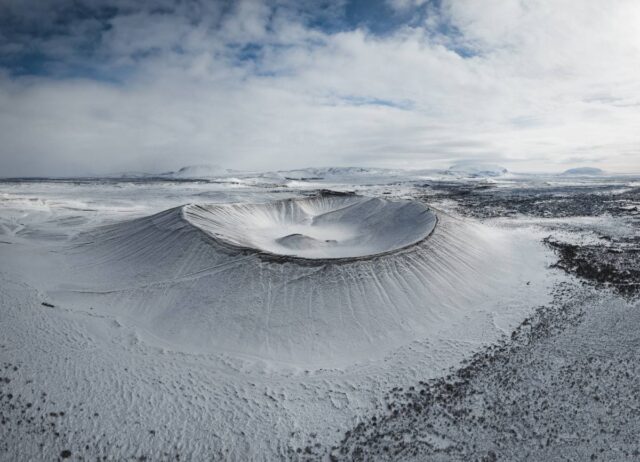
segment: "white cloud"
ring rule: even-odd
[[[166,170],[185,164],[212,163],[239,168],[282,168],[312,165],[370,165],[427,167],[470,157],[500,162],[515,170],[559,170],[579,161],[614,170],[640,170],[640,31],[640,3],[633,1],[519,1],[479,2],[472,0],[451,0],[444,3],[440,18],[427,17],[424,27],[405,27],[380,37],[359,29],[330,33],[306,26],[286,3],[272,9],[259,2],[241,2],[227,15],[218,10],[204,12],[200,22],[187,15],[158,15],[146,10],[115,18],[98,51],[104,66],[131,66],[130,72],[121,85],[80,79],[5,77],[0,80],[0,175],[57,174],[135,170]],[[433,23],[445,24],[456,33],[445,37],[433,32]],[[246,45],[253,58],[242,60],[237,51]]]

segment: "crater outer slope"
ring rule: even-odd
[[[435,214],[424,204],[407,201],[391,201],[353,196],[321,196],[290,201],[277,201],[267,205],[201,206],[193,205],[174,208],[154,215],[101,227],[77,239],[65,258],[74,268],[73,282],[57,293],[55,301],[117,318],[120,323],[136,327],[141,340],[186,353],[225,354],[243,358],[310,369],[340,367],[380,359],[415,340],[427,339],[460,324],[489,305],[495,313],[497,300],[538,276],[545,263],[536,257],[540,252],[517,244],[514,238],[500,230],[440,213],[435,227]],[[319,236],[291,228],[292,217],[311,229],[310,221],[332,232],[335,224],[345,225],[353,233],[361,233],[362,244],[342,229]],[[346,258],[344,251],[327,260],[327,248],[335,250],[330,241],[351,242],[362,251]],[[288,223],[264,239],[258,231],[246,229],[252,226]],[[280,245],[293,255],[269,253],[267,245]],[[299,246],[306,252],[316,251],[319,258],[299,258]],[[213,232],[212,220],[226,213],[224,221],[218,221]]]

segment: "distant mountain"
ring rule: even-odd
[[[584,176],[596,176],[601,175],[605,172],[599,168],[587,167],[582,167],[580,168],[572,168],[567,170],[562,173],[563,175]]]
[[[508,173],[507,169],[498,165],[485,163],[467,161],[463,161],[454,164],[445,171],[446,174],[471,178],[497,177]]]
[[[312,167],[308,168],[284,171],[278,171],[277,173],[288,179],[321,179],[335,177],[344,177],[368,175],[373,175],[387,172],[387,169],[377,169],[358,167],[327,167],[315,168]]]
[[[183,179],[201,179],[219,177],[228,175],[230,171],[217,165],[201,164],[203,165],[197,165],[185,166],[174,172],[167,172],[159,175],[163,177]]]

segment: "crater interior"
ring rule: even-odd
[[[391,200],[353,195],[319,195],[313,197],[284,200],[260,204],[188,205],[183,210],[185,219],[216,239],[233,246],[253,249],[263,253],[309,259],[333,259],[365,257],[391,252],[412,245],[426,238],[433,230],[437,221],[436,214],[423,203],[410,200]]]

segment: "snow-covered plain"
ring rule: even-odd
[[[263,174],[203,181],[154,179],[5,181],[0,183],[0,349],[6,380],[0,399],[8,400],[0,429],[0,457],[6,460],[51,460],[60,454],[114,460],[134,458],[197,460],[272,460],[303,457],[308,447],[327,448],[341,440],[343,433],[374,410],[392,388],[439,376],[483,347],[509,335],[521,321],[550,300],[552,287],[569,277],[550,267],[554,256],[540,241],[548,232],[532,222],[521,225],[462,217],[444,200],[426,200],[426,173],[347,171],[344,176],[333,170],[329,178]],[[320,235],[311,235],[310,224],[317,217],[329,216]],[[358,195],[319,195],[317,190],[356,191]],[[516,185],[542,184],[548,180],[531,177]],[[495,187],[512,188],[515,180],[509,177]],[[453,179],[461,184],[478,180]]]

